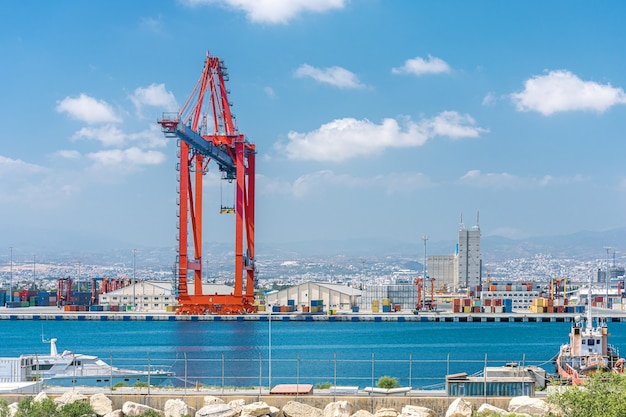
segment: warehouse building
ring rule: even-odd
[[[285,289],[266,294],[265,306],[270,306],[274,308],[280,306],[292,307],[292,311],[310,312],[331,311],[351,311],[358,305],[362,294],[361,290],[342,285],[322,282],[307,282]],[[313,307],[323,307],[322,311]]]

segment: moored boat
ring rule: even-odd
[[[555,364],[557,373],[560,378],[574,385],[578,385],[589,375],[597,371],[611,371],[620,373],[624,372],[624,359],[620,358],[618,349],[608,343],[609,334],[606,320],[599,317],[593,318],[591,314],[591,309],[588,305],[586,318],[584,319],[580,316],[576,316],[569,335],[569,343],[562,345],[556,357]]]
[[[70,351],[65,351],[58,353],[56,345],[57,339],[54,338],[44,342],[50,343],[50,355],[26,354],[16,358],[0,358],[0,383],[16,383],[30,381],[43,381],[44,385],[61,386],[93,386],[110,387],[120,383],[130,386],[140,383],[155,386],[161,385],[174,376],[173,372],[160,369],[152,369],[140,370],[119,368],[110,365],[96,356],[75,353]]]

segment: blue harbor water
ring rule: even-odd
[[[0,320],[0,357],[12,357],[31,353],[48,354],[49,345],[42,343],[42,331],[46,338],[57,338],[58,351],[71,350],[77,353],[96,355],[116,366],[141,369],[146,367],[172,369],[177,376],[172,385],[192,385],[197,381],[208,386],[266,386],[282,383],[330,383],[334,385],[370,386],[382,375],[397,377],[401,385],[421,389],[442,389],[446,374],[461,372],[472,374],[486,366],[499,366],[511,362],[541,366],[551,373],[555,370],[551,361],[561,345],[567,342],[571,323],[563,322],[536,323],[520,322],[358,322],[206,321],[78,321]],[[610,343],[626,351],[626,322],[609,323]]]

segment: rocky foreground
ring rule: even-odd
[[[113,401],[102,392],[88,396],[82,394],[78,391],[72,390],[53,400],[60,406],[77,401],[88,401],[98,416],[109,417],[140,416],[149,411],[156,412],[166,417],[181,417],[185,416],[200,417],[361,417],[441,417],[434,410],[414,405],[404,405],[401,410],[389,408],[380,408],[373,413],[367,410],[357,409],[348,401],[340,401],[330,402],[322,409],[295,401],[289,401],[280,409],[261,402],[246,403],[244,399],[234,400],[227,403],[220,398],[209,395],[204,397],[203,406],[197,410],[191,407],[181,399],[174,398],[166,401],[162,411],[148,406],[130,401],[125,402],[121,409],[113,409]],[[506,416],[512,414],[516,416],[538,416],[559,415],[558,411],[542,399],[522,396],[513,398],[509,403],[507,411],[488,404],[482,404],[478,409],[474,410],[472,404],[462,398],[458,398],[451,403],[444,417],[471,417],[473,410],[486,416]],[[14,417],[18,407],[18,403],[9,404],[10,417]],[[43,392],[34,397],[34,401],[41,401],[49,397]]]

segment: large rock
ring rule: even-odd
[[[363,409],[359,410],[350,416],[351,417],[373,417],[373,414],[366,410],[361,410]]]
[[[551,410],[550,406],[542,399],[525,396],[519,396],[511,399],[510,403],[509,401],[508,411],[514,413],[519,414],[523,413],[528,414],[535,416],[546,416],[550,414]]]
[[[233,400],[228,403],[229,406],[234,409],[239,413],[241,413],[242,410],[244,405],[246,404],[244,399],[235,399],[237,400]]]
[[[185,415],[194,415],[196,412],[195,408],[188,406],[183,400],[179,399],[168,399],[164,405],[164,409],[163,409],[165,417],[181,417]]]
[[[444,417],[471,417],[472,413],[472,404],[466,401],[462,398],[458,398],[451,403]]]
[[[322,410],[308,405],[293,401],[290,401],[282,407],[282,411],[285,417],[322,417],[323,415]]]
[[[203,406],[206,406],[216,404],[225,404],[225,401],[218,397],[209,395],[208,396],[204,396]]]
[[[236,410],[224,403],[219,404],[213,404],[204,406],[195,413],[195,417],[234,417],[240,415]]]
[[[72,389],[67,391],[60,396],[54,399],[54,401],[59,407],[78,401],[86,401],[87,397],[76,390]]]
[[[353,407],[351,403],[347,401],[336,401],[338,402],[333,402],[326,405],[323,411],[323,417],[349,417],[352,413]]]
[[[400,413],[399,417],[437,417],[437,414],[432,410],[428,408],[419,406],[411,405],[407,405],[402,408],[401,415]]]
[[[104,417],[124,417],[122,410],[117,409],[119,410],[115,410],[103,416]]]
[[[104,416],[113,411],[112,405],[112,401],[105,395],[101,393],[98,393],[91,396],[89,400],[91,406],[96,414],[100,416]]]
[[[129,416],[131,417],[140,416],[148,411],[155,411],[162,414],[162,412],[154,408],[141,404],[130,401],[128,401],[123,404],[122,409],[124,416]]]
[[[375,414],[373,415],[376,417],[397,417],[399,413],[398,412],[398,411],[392,408],[382,408],[378,410],[377,410]]]
[[[270,409],[269,405],[264,402],[253,402],[253,403],[242,406],[241,413],[250,416],[256,417],[264,415],[270,415]]]
[[[33,402],[41,402],[49,398],[45,392],[43,391],[39,393],[33,398]]]
[[[272,417],[284,417],[284,415],[281,409],[278,408],[273,406],[270,406],[270,411],[269,416]]]
[[[478,408],[477,413],[480,414],[492,415],[507,416],[509,413],[505,410],[497,407],[490,404],[484,403]]]
[[[16,414],[18,410],[19,404],[16,402],[9,404],[8,409],[9,407],[9,417],[14,417]]]

